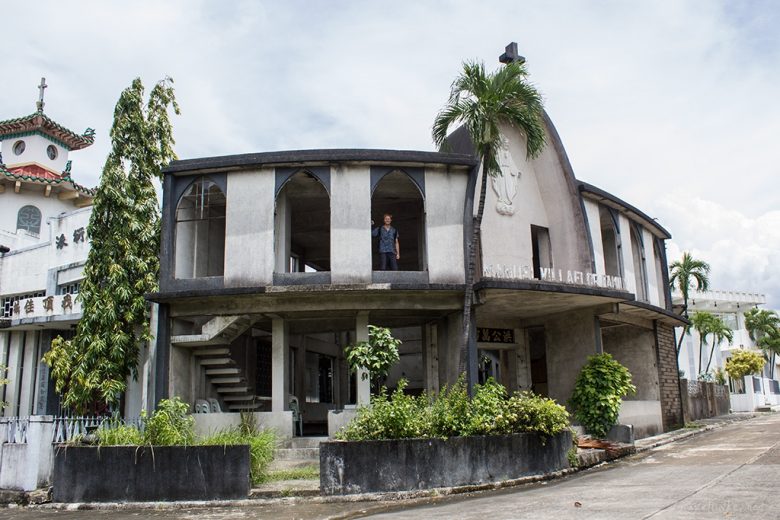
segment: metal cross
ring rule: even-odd
[[[500,62],[506,64],[517,62],[521,64],[525,62],[525,57],[519,55],[518,50],[518,46],[516,42],[511,42],[505,49],[505,53],[500,56],[499,59]]]
[[[39,100],[37,103],[37,110],[40,114],[43,112],[44,102],[44,89],[48,87],[45,82],[45,78],[41,78],[41,84],[38,86],[39,90]]]

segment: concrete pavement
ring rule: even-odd
[[[377,514],[370,518],[425,519],[554,519],[708,519],[712,518],[745,519],[780,519],[780,415],[774,414],[732,424],[723,428],[649,450],[611,465],[593,469],[544,485],[487,493],[479,496],[450,499],[437,504]]]
[[[145,518],[238,519],[254,518],[293,519],[357,518],[372,515],[377,518],[554,518],[558,520],[570,518],[682,518],[759,518],[763,519],[780,518],[780,504],[775,491],[780,472],[780,415],[773,414],[712,429],[724,425],[724,418],[704,422],[711,431],[683,430],[641,441],[637,447],[645,452],[620,461],[590,469],[558,480],[493,491],[412,500],[396,501],[387,496],[376,496],[373,501],[327,501],[320,497],[265,500],[250,500],[220,504],[155,504],[115,506],[107,505],[105,510],[69,510],[48,506],[0,510],[0,519],[62,519],[103,518],[122,520]],[[685,440],[659,446],[679,438]],[[745,419],[741,416],[725,420]]]

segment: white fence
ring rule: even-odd
[[[733,412],[752,412],[764,408],[780,405],[780,383],[776,380],[762,377],[746,376],[743,380],[741,385],[733,385],[738,388],[733,388],[731,394],[731,407]]]

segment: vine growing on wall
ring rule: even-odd
[[[118,404],[130,377],[136,377],[140,344],[151,339],[145,294],[156,291],[159,271],[159,240],[160,234],[159,205],[153,181],[161,178],[161,169],[176,157],[172,147],[174,142],[168,110],[179,113],[170,77],[157,83],[144,104],[144,86],[138,77],[122,92],[115,108],[113,125],[110,132],[111,146],[95,196],[88,229],[91,247],[84,270],[85,277],[78,296],[82,300],[83,318],[78,322],[74,339],[56,338],[43,360],[50,366],[56,390],[62,395],[64,406],[78,413],[98,412],[105,407]]]

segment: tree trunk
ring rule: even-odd
[[[713,340],[713,344],[711,348],[710,355],[709,357],[707,366],[704,373],[708,373],[712,360],[714,353],[716,342],[714,338]]]
[[[697,378],[698,380],[698,375],[701,374],[702,358],[703,351],[704,345],[704,340],[705,338],[700,335],[699,357],[698,369]]]
[[[471,333],[471,320],[473,297],[473,289],[476,266],[476,254],[481,234],[481,226],[484,210],[487,181],[489,174],[487,167],[490,161],[489,151],[482,150],[482,175],[477,213],[473,220],[472,238],[469,247],[469,256],[465,284],[463,314],[463,332],[459,360],[459,373],[466,373],[468,391],[471,396],[474,383],[471,372],[467,366],[469,340]],[[468,208],[471,213],[474,208]]]
[[[677,352],[678,358],[680,353],[682,344],[684,337],[688,330],[688,326],[684,326],[677,347]],[[683,316],[686,320],[688,319],[687,304],[687,297],[684,293],[684,301]]]

